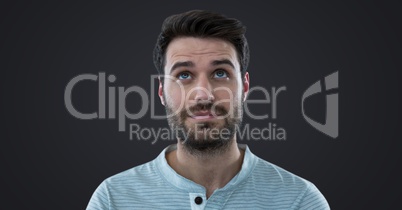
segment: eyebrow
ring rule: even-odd
[[[212,66],[213,64],[214,66],[226,64],[232,66],[230,67],[235,68],[233,63],[229,60],[228,59],[224,59],[222,60],[216,60],[212,62]]]
[[[170,72],[172,73],[172,72],[181,67],[193,67],[196,65],[191,61],[186,61],[182,62],[178,62],[173,65]],[[231,66],[233,68],[235,68],[233,63],[229,60],[227,59],[224,59],[220,60],[215,60],[211,62],[211,65],[215,66],[222,65],[226,65],[224,64]]]
[[[186,61],[184,62],[178,62],[173,65],[170,72],[172,73],[175,70],[181,67],[193,67],[196,65],[192,62],[190,61]]]

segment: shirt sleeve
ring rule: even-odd
[[[109,210],[109,201],[110,199],[109,194],[105,181],[98,186],[98,187],[93,194],[90,200],[86,209],[87,210]]]
[[[328,210],[330,209],[329,205],[327,201],[320,191],[317,188],[314,184],[310,183],[310,185],[307,189],[302,198],[300,202],[299,207],[298,209],[303,210],[309,210],[313,209],[322,210]]]

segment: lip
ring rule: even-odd
[[[192,114],[194,115],[190,116],[193,119],[199,120],[212,119],[216,118],[216,116],[215,116],[209,111],[199,111]]]

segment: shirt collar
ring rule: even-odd
[[[161,175],[167,182],[171,184],[175,187],[187,192],[196,193],[205,193],[205,188],[202,186],[180,175],[173,170],[167,162],[166,157],[166,153],[177,149],[176,143],[167,147],[162,151],[156,159],[156,165],[158,170]],[[257,158],[249,149],[247,145],[243,144],[238,144],[239,149],[245,150],[244,158],[241,169],[236,176],[231,179],[224,187],[217,190],[222,191],[229,190],[243,182],[250,174],[254,168],[257,162]]]

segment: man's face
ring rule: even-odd
[[[249,88],[249,83],[248,72],[243,79],[241,78],[240,67],[236,51],[233,45],[220,39],[185,37],[174,39],[169,45],[166,52],[164,73],[165,71],[164,84],[160,83],[159,94],[162,102],[165,106],[167,111],[169,124],[176,133],[179,139],[190,152],[206,152],[211,153],[224,150],[229,144],[230,140],[234,140],[235,132],[235,127],[240,124],[242,117],[242,103],[246,96]]]

